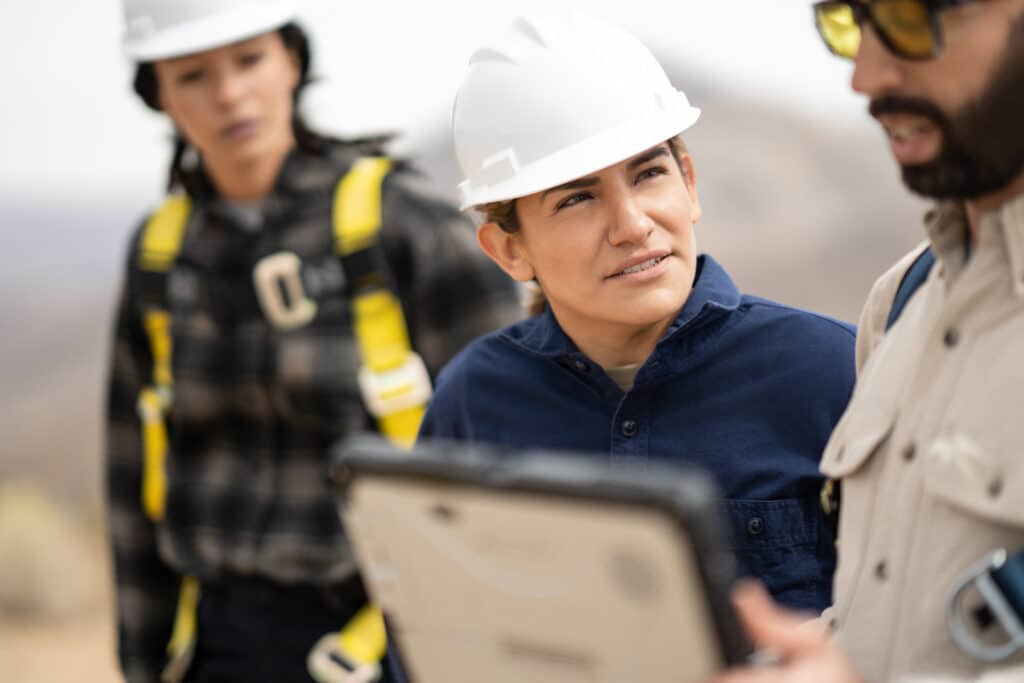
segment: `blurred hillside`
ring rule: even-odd
[[[100,419],[110,318],[127,234],[147,209],[126,197],[120,206],[69,205],[56,198],[41,204],[0,195],[0,229],[5,247],[0,253],[0,315],[4,331],[0,346],[0,483],[29,482],[60,506],[67,518],[57,523],[44,502],[23,507],[0,505],[0,557],[20,557],[22,570],[0,572],[0,642],[0,670],[25,672],[18,681],[58,680],[37,676],[31,662],[44,651],[47,635],[63,629],[70,641],[87,643],[96,653],[90,664],[104,671],[69,680],[110,681],[105,551],[100,542]],[[715,254],[744,290],[853,321],[874,278],[922,237],[918,219],[923,207],[902,190],[881,136],[867,123],[852,130],[722,93],[714,85],[683,77],[689,97],[703,109],[702,119],[686,138],[695,160],[704,215],[697,232],[700,247]],[[438,113],[435,125],[411,143],[410,153],[441,193],[452,196],[456,176],[443,113]],[[55,607],[24,588],[30,575],[35,591],[65,602]],[[47,587],[47,580],[55,587],[73,582],[81,588],[66,594]],[[33,533],[2,533],[5,526]],[[64,567],[65,574],[38,569]],[[26,500],[23,487],[15,500]]]

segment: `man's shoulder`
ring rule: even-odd
[[[872,320],[873,327],[880,327],[882,332],[899,288],[906,274],[925,250],[929,247],[929,243],[925,240],[903,256],[874,282],[871,288],[865,306],[875,306],[878,320]]]
[[[867,358],[881,340],[886,331],[888,318],[900,286],[907,272],[929,245],[926,240],[907,253],[877,279],[872,286],[862,309],[858,325],[857,354],[857,369],[863,368]]]

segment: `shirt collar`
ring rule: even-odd
[[[978,231],[977,249],[1005,249],[1009,262],[1009,267],[1015,293],[1019,297],[1024,298],[1024,193],[982,216]],[[969,229],[964,206],[958,202],[949,201],[940,203],[926,215],[925,227],[937,258],[948,275],[952,277],[962,269],[966,261],[966,251],[969,238]]]
[[[968,236],[968,229],[964,206],[960,202],[946,201],[938,204],[925,215],[925,228],[934,250],[936,257],[944,266],[947,271],[958,269],[963,264]]]
[[[998,212],[993,212],[991,218],[996,225],[1005,242],[1009,259],[1014,292],[1018,298],[1024,298],[1024,192],[1002,206]],[[991,217],[987,216],[983,220],[982,233],[986,228],[983,222]]]
[[[325,187],[329,187],[340,178],[343,170],[349,167],[356,157],[354,153],[339,144],[320,153],[307,152],[295,147],[285,157],[271,192],[263,203],[263,212],[268,219],[280,214],[293,204],[292,200],[311,193],[321,192]],[[226,202],[222,201],[204,169],[199,167],[188,191],[194,201],[207,206],[229,224],[237,223],[236,211]]]
[[[735,311],[740,305],[741,295],[736,286],[723,267],[707,254],[698,256],[695,279],[690,295],[659,343],[677,335],[688,327],[689,323],[708,311]],[[561,328],[549,306],[535,318],[515,326],[504,335],[529,351],[547,357],[561,357],[578,353],[578,349]]]

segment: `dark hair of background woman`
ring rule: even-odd
[[[342,141],[338,139],[316,133],[306,124],[297,108],[303,90],[314,80],[310,77],[311,49],[307,35],[296,23],[289,23],[278,30],[286,47],[295,51],[300,60],[300,81],[293,94],[295,106],[292,124],[297,146],[304,151],[322,155],[332,146],[338,143],[363,146],[368,154],[381,154],[383,145],[390,136],[380,136]],[[189,191],[197,187],[199,181],[197,169],[188,167],[185,156],[190,146],[176,130],[174,138],[174,149],[168,177],[168,191],[181,187]],[[138,63],[133,83],[134,90],[148,107],[156,111],[162,111],[159,105],[158,84],[153,62]]]

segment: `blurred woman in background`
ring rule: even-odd
[[[413,191],[407,167],[382,157],[382,140],[340,141],[316,134],[296,110],[310,71],[311,54],[306,35],[294,22],[296,3],[282,0],[124,0],[127,52],[137,65],[134,88],[146,105],[167,115],[176,131],[168,200],[138,228],[131,240],[113,345],[108,408],[107,480],[117,596],[120,662],[128,683],[163,680],[272,682],[309,681],[307,654],[324,633],[340,631],[367,602],[328,487],[325,465],[329,444],[351,432],[378,428],[398,443],[412,441],[430,388],[429,376],[469,340],[517,317],[514,287],[474,246],[471,229],[451,206]],[[396,377],[409,386],[402,398],[384,397],[380,383]],[[347,662],[373,671],[373,661]]]

